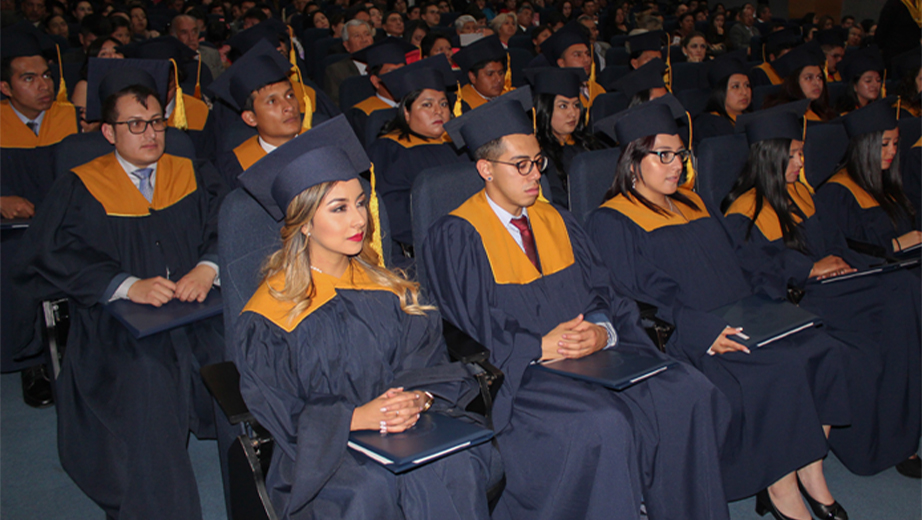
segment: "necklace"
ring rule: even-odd
[[[673,204],[671,200],[667,195],[666,200],[668,206],[668,210],[674,213],[678,213],[678,211],[674,204]]]
[[[323,271],[320,269],[312,265],[311,264],[310,269],[322,274],[323,274]]]

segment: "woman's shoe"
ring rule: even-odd
[[[830,505],[824,505],[813,498],[804,487],[798,476],[797,481],[800,492],[807,502],[812,510],[813,514],[820,520],[848,520],[848,515],[843,507],[835,501]]]
[[[793,520],[783,514],[779,511],[777,509],[771,500],[767,488],[757,493],[756,500],[755,510],[758,515],[763,516],[770,512],[776,520]]]

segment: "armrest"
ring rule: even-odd
[[[234,363],[229,361],[205,366],[200,369],[200,373],[207,388],[214,397],[231,424],[235,425],[242,422],[251,423],[256,423],[255,419],[248,409],[239,388],[239,373]]]
[[[446,342],[451,359],[465,363],[473,363],[478,364],[489,361],[490,351],[485,347],[448,321],[443,319],[443,336]]]
[[[674,325],[656,316],[658,309],[657,307],[649,303],[637,300],[636,302],[640,311],[641,323],[648,335],[656,346],[661,352],[665,352],[665,346],[675,329]]]
[[[504,379],[504,374],[500,369],[489,362],[490,351],[463,331],[448,321],[443,319],[443,334],[451,359],[470,365],[474,365],[475,376],[481,389],[481,399],[476,399],[467,407],[468,411],[480,414],[487,418],[489,424],[493,402]]]

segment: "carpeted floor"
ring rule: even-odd
[[[83,494],[64,472],[59,463],[56,447],[56,419],[53,407],[37,411],[22,403],[19,374],[5,374],[0,377],[0,518],[7,520],[43,519],[78,520],[104,520],[103,512]],[[872,477],[858,477],[848,472],[831,454],[826,462],[826,473],[830,488],[854,520],[922,520],[922,481],[905,478],[892,469]],[[196,472],[205,520],[222,520],[226,519],[216,442],[200,441],[192,437],[189,444],[189,452]],[[729,504],[732,520],[752,520],[760,518],[754,512],[754,498]]]

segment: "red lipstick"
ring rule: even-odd
[[[364,234],[365,233],[361,232],[354,235],[348,239],[348,240],[356,242],[360,242],[364,239]]]

